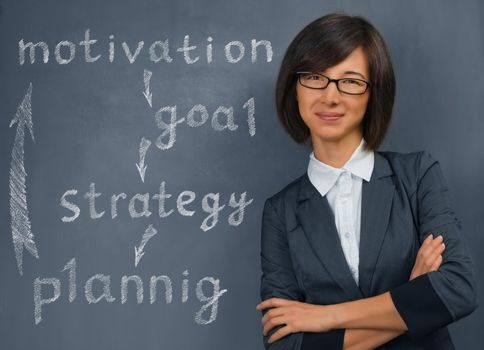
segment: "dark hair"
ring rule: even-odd
[[[370,95],[366,111],[362,121],[362,132],[368,149],[376,150],[382,143],[390,123],[395,93],[395,79],[390,56],[383,39],[376,29],[364,18],[360,16],[351,16],[339,13],[332,13],[319,18],[309,24],[293,39],[286,52],[282,61],[276,85],[276,104],[278,117],[285,129],[296,142],[303,143],[310,140],[310,132],[300,115],[296,98],[297,71],[307,70],[312,71],[322,71],[341,62],[359,46],[363,48],[368,60],[369,65]]]

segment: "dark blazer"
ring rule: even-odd
[[[266,200],[262,220],[261,253],[262,276],[261,281],[261,300],[276,297],[301,301],[314,304],[333,304],[370,297],[389,291],[396,308],[407,325],[408,331],[378,349],[454,349],[446,325],[471,313],[477,306],[472,264],[461,233],[461,222],[455,216],[439,163],[427,152],[404,153],[375,151],[374,169],[369,183],[363,179],[362,192],[359,267],[359,286],[354,281],[344,256],[336,229],[334,217],[326,197],[321,195],[311,183],[306,173]],[[291,334],[271,344],[266,343],[269,335],[264,338],[265,348],[274,350],[341,349],[344,335],[344,329],[321,333],[297,333]],[[431,233],[435,236],[442,234],[446,245],[442,264],[438,270],[420,276],[408,282],[421,242]]]

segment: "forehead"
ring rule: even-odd
[[[369,68],[368,59],[364,49],[360,46],[354,50],[342,61],[324,70],[322,73],[332,75],[343,75],[347,72],[351,71],[360,73],[362,75],[367,79],[369,76]]]

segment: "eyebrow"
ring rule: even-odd
[[[354,71],[346,71],[342,74],[353,74],[358,75],[364,79],[366,79],[365,76],[358,72]]]

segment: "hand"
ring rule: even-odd
[[[443,243],[443,239],[442,234],[435,238],[434,239],[431,233],[424,241],[421,246],[417,254],[416,261],[411,273],[410,280],[411,280],[421,275],[432,271],[436,271],[440,266],[443,260],[442,255],[441,255],[445,249],[445,244]]]
[[[297,301],[278,298],[270,298],[257,305],[257,310],[271,309],[265,313],[262,319],[264,337],[271,329],[277,326],[284,325],[273,334],[268,341],[270,344],[291,333],[302,332],[322,332],[330,330],[332,318],[326,306],[310,304]]]

